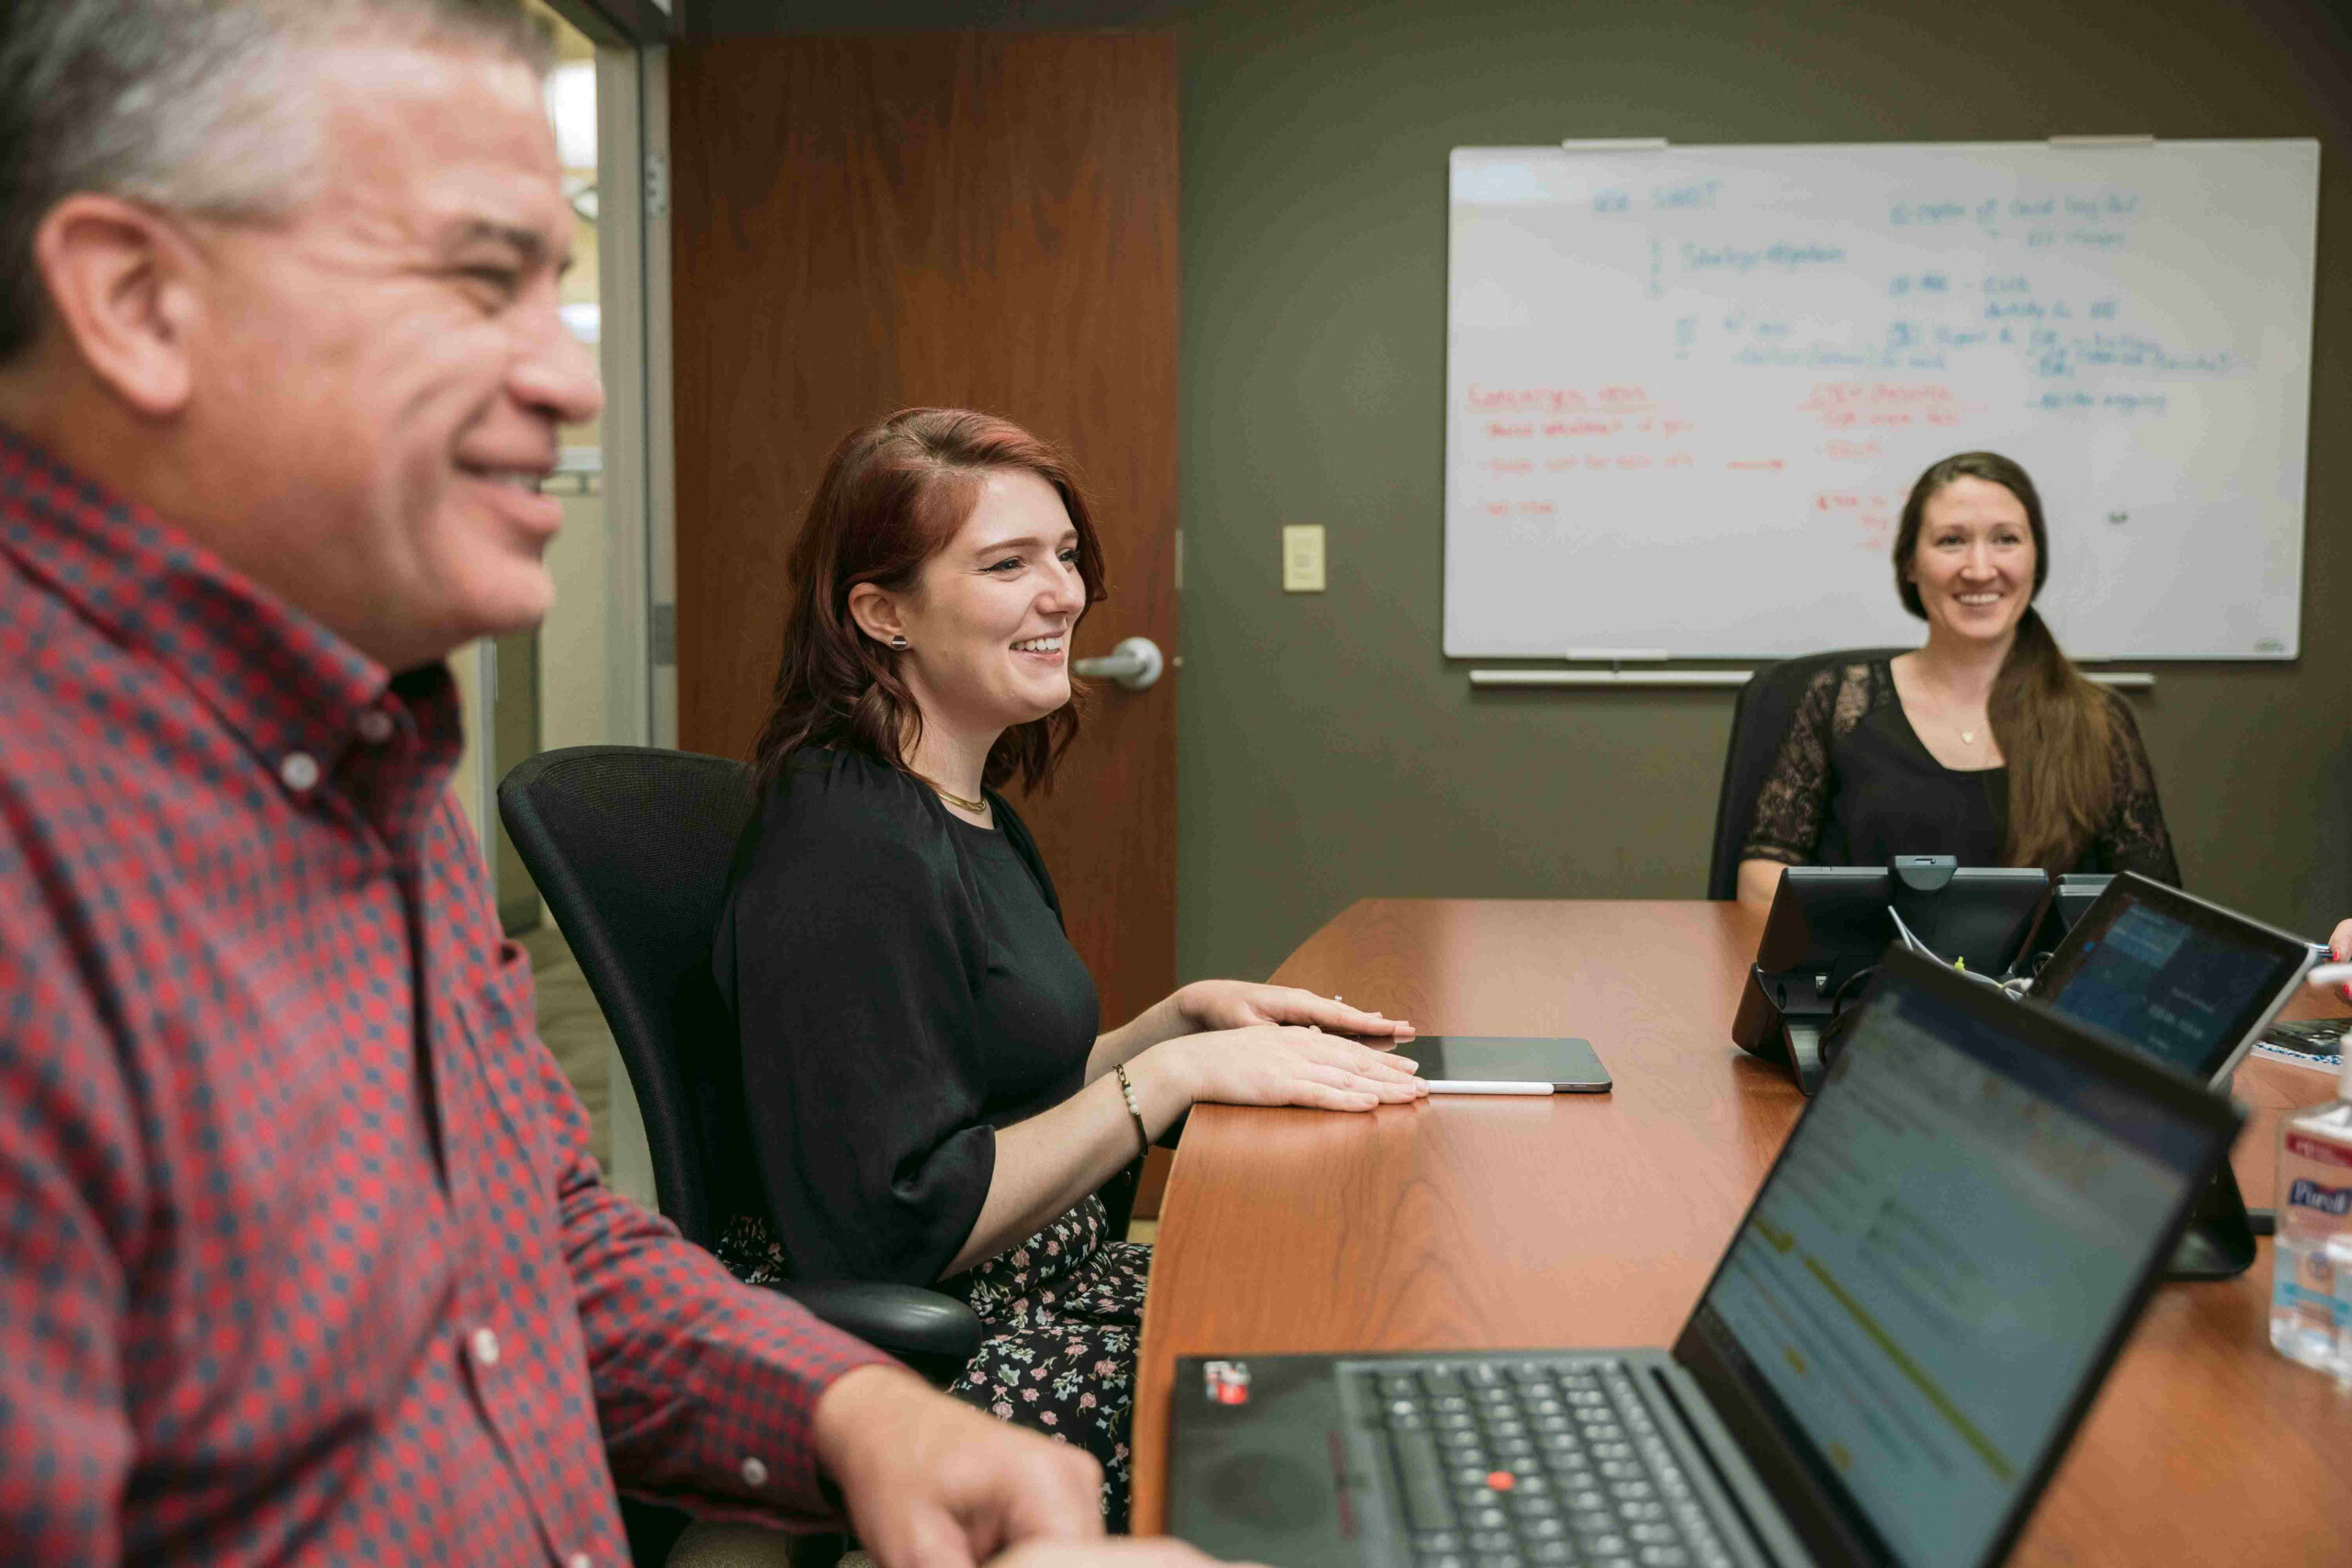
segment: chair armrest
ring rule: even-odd
[[[784,1280],[770,1288],[798,1302],[819,1319],[906,1361],[933,1378],[944,1371],[949,1378],[977,1353],[986,1334],[981,1321],[965,1302],[927,1288],[888,1282],[854,1280]]]

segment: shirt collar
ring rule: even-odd
[[[390,672],[308,615],[229,565],[156,513],[63,466],[18,434],[0,424],[0,551],[125,646],[164,664],[232,729],[291,795],[306,797],[329,776],[356,739],[381,744],[387,718],[404,739],[420,740],[427,760],[455,761],[455,696],[447,677],[405,680],[395,695]]]

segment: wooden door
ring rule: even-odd
[[[787,550],[828,452],[848,429],[907,405],[971,406],[1002,415],[1065,446],[1079,463],[1098,513],[1111,595],[1080,623],[1075,654],[1098,656],[1125,637],[1149,637],[1172,662],[1157,686],[1138,694],[1094,682],[1084,730],[1050,795],[1018,802],[1056,876],[1073,943],[1096,977],[1106,1025],[1121,1023],[1172,988],[1174,960],[1177,118],[1173,41],[1164,35],[1028,35],[998,32],[735,39],[682,42],[671,51],[680,745],[746,757],[762,719],[778,654]]]

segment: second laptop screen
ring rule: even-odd
[[[1919,1568],[1976,1564],[2035,1473],[2210,1148],[2211,1137],[2143,1099],[2040,1053],[1944,999],[1890,987],[1859,1029],[1822,1097],[1791,1140],[1702,1303],[1695,1325],[1762,1401],[1814,1472],[1899,1562]]]
[[[2061,1015],[2099,1026],[2191,1076],[2208,1077],[2216,1072],[2247,1028],[2252,1011],[2283,986],[2296,959],[2229,941],[2219,933],[2199,931],[2186,922],[2140,902],[2126,903],[2102,931],[2086,933],[2078,960],[2038,987],[2035,995]]]

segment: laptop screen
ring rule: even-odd
[[[2037,983],[2032,995],[2064,1016],[2098,1025],[2195,1078],[2211,1078],[2231,1064],[2239,1048],[2283,998],[2308,961],[2308,948],[2299,941],[2151,883],[2120,877],[2065,939]]]
[[[2163,1100],[2023,1039],[2018,1022],[2048,1023],[1996,997],[1976,1004],[1891,978],[1856,1028],[1817,1100],[1792,1136],[1700,1303],[1678,1356],[1716,1361],[1744,1404],[1825,1494],[1842,1530],[1868,1540],[1861,1555],[1926,1568],[1980,1563],[2019,1504],[2030,1501],[2086,1385],[2096,1375],[2222,1134]]]

